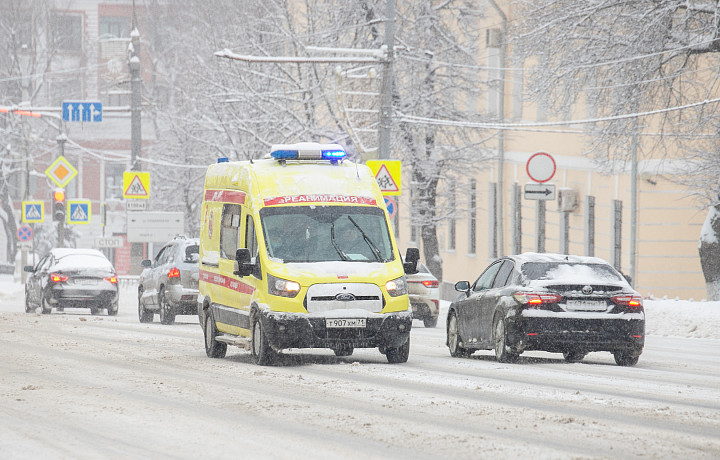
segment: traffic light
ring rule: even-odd
[[[66,217],[66,210],[65,193],[64,189],[59,188],[55,189],[52,195],[52,211],[53,221],[64,222]]]

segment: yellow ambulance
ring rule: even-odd
[[[267,159],[232,162],[222,159],[207,169],[201,214],[200,267],[198,313],[204,332],[206,353],[211,358],[224,358],[228,344],[250,349],[255,364],[266,365],[274,363],[282,349],[297,348],[330,348],[338,356],[350,356],[355,348],[378,348],[390,363],[402,363],[408,360],[412,320],[405,274],[415,273],[419,252],[416,247],[408,250],[403,264],[390,225],[382,194],[368,166],[349,162],[341,146],[334,144],[300,143],[273,146]]]

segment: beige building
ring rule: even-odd
[[[687,192],[669,180],[675,172],[674,163],[638,158],[637,167],[635,228],[637,237],[632,241],[633,217],[631,162],[616,166],[617,173],[607,174],[582,154],[587,148],[581,125],[569,122],[591,118],[584,107],[573,108],[573,112],[556,117],[546,114],[542,107],[523,102],[523,69],[510,69],[507,58],[504,63],[499,37],[502,33],[500,17],[488,5],[486,21],[488,26],[484,47],[478,50],[478,67],[489,69],[479,72],[479,83],[493,89],[492,81],[504,80],[502,90],[487,89],[487,100],[477,102],[478,110],[503,115],[504,122],[513,126],[503,130],[503,143],[489,146],[497,151],[498,160],[479,174],[456,185],[455,202],[445,204],[463,209],[458,218],[439,225],[438,234],[443,265],[443,298],[451,299],[456,295],[451,285],[460,280],[474,281],[486,266],[499,255],[521,252],[536,252],[543,247],[538,241],[538,200],[525,198],[524,184],[535,183],[528,175],[527,162],[536,152],[546,152],[555,160],[555,174],[547,183],[555,186],[556,198],[545,202],[545,251],[597,256],[615,264],[625,275],[632,275],[635,288],[644,296],[701,300],[707,296],[698,253],[698,242],[706,212]],[[399,209],[400,248],[422,244],[418,232],[410,228],[410,193],[402,193]],[[501,183],[502,205],[502,222],[494,223],[496,185]],[[510,19],[507,2],[498,2]],[[515,232],[518,220],[521,224],[520,238]],[[404,184],[409,184],[409,175],[404,174]],[[497,69],[504,68],[504,75]]]

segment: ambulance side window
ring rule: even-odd
[[[240,228],[240,223],[241,209],[239,205],[224,204],[221,221],[220,238],[220,254],[222,258],[229,259],[234,259],[236,250],[238,248]]]

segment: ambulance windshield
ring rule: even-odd
[[[317,206],[272,207],[261,209],[260,214],[265,242],[269,257],[288,262],[353,261],[366,262],[386,262],[394,259],[389,233],[384,212],[379,208],[359,206]]]

